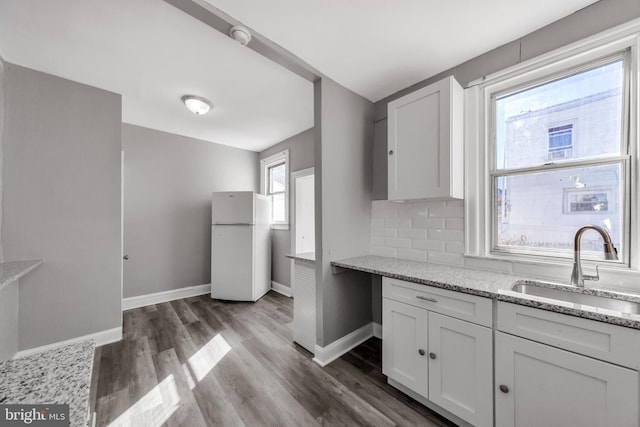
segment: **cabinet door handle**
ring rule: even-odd
[[[500,385],[499,388],[501,392],[505,393],[505,394],[509,392],[509,388],[505,385]]]
[[[419,349],[418,352],[421,356],[424,356],[425,354],[425,350],[421,349]]]
[[[394,153],[394,151],[393,150],[389,150],[389,155],[393,155]]]
[[[429,356],[432,360],[434,360],[438,357],[437,356],[435,353],[431,352],[430,351]]]
[[[419,295],[415,297],[418,299],[423,300],[425,301],[437,303],[438,302],[437,299],[428,297],[424,297],[424,296]]]

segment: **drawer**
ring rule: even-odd
[[[391,299],[452,317],[490,327],[493,325],[492,304],[491,299],[438,288],[390,278],[383,277],[383,297]]]
[[[497,329],[504,332],[598,359],[634,369],[640,369],[640,330],[633,329],[601,322],[500,301],[497,306]]]

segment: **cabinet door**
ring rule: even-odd
[[[388,105],[388,200],[395,200],[454,197],[461,198],[463,173],[462,168],[462,89],[452,76],[392,101]]]
[[[495,384],[496,426],[539,427],[593,426],[606,427],[614,426],[621,427],[639,426],[638,403],[638,391],[639,383],[638,372],[538,343],[498,332],[496,336]]]
[[[427,383],[428,367],[427,326],[428,314],[426,310],[388,299],[383,298],[383,374],[414,391],[422,396],[427,397],[428,389]]]
[[[493,426],[492,370],[493,366],[492,351],[492,330],[488,328],[450,317],[431,312],[429,312],[428,324],[429,338],[429,400],[477,427]]]

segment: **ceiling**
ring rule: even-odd
[[[0,55],[10,62],[122,94],[124,122],[255,151],[259,151],[313,126],[313,87],[310,83],[161,0],[0,0]],[[397,91],[522,36],[596,1],[594,0],[536,0],[534,8],[530,0],[348,0],[205,0],[277,43],[337,82],[372,101],[377,101]],[[215,108],[207,116],[194,116],[179,101],[183,94],[195,94],[212,100]]]
[[[285,48],[340,84],[375,102],[402,89],[536,30],[592,3],[596,0],[359,0],[204,0],[244,23]]]
[[[259,151],[313,126],[313,85],[305,80],[161,0],[0,0],[0,54],[6,61],[122,94],[123,121],[129,123],[255,151]],[[183,94],[196,94],[212,101],[214,108],[208,115],[196,116],[187,110],[180,100]]]

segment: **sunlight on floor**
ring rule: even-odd
[[[231,347],[223,337],[219,333],[213,338],[211,340],[189,359],[189,365],[196,378],[196,381],[201,381],[216,365],[231,349]]]
[[[178,407],[180,399],[173,374],[169,375],[160,383],[139,400],[125,412],[107,426],[110,427],[158,427],[165,423]]]

